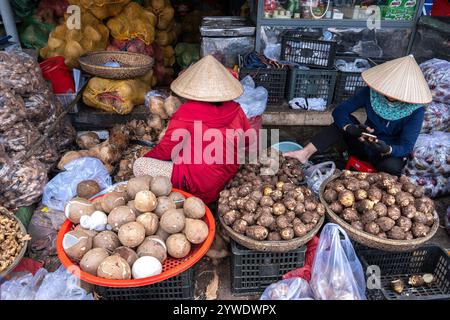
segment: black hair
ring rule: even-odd
[[[223,102],[212,102],[213,105],[217,107],[218,107],[222,106]]]

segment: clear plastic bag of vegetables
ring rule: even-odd
[[[425,112],[424,119],[421,132],[424,133],[429,133],[435,131],[450,131],[450,100],[448,104],[436,102],[433,101],[425,107]]]
[[[344,230],[339,226],[332,223],[326,224],[321,233],[316,255],[312,270],[312,275],[310,283],[315,299],[320,300],[365,300],[365,278],[362,266],[358,259],[348,236]]]
[[[272,284],[268,287],[265,290],[259,300],[312,300],[314,299],[308,282],[300,277],[290,278],[291,279],[282,280]]]

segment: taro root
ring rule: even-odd
[[[300,215],[304,213],[306,210],[304,204],[300,202],[299,201],[296,205],[295,209],[294,207],[294,213],[295,211],[296,215]]]
[[[372,221],[364,225],[364,231],[365,231],[374,235],[376,235],[380,232],[380,228],[378,224],[376,222]]]
[[[385,232],[381,232],[376,235],[379,237],[385,239],[387,239],[387,234]]]
[[[304,204],[305,206],[306,211],[312,211],[316,210],[317,206],[317,204],[314,200],[310,199],[306,199]]]
[[[382,203],[383,203],[387,206],[391,206],[395,204],[396,202],[395,198],[394,196],[387,193],[384,193],[382,199]]]
[[[334,190],[339,194],[341,192],[345,191],[346,189],[342,182],[337,181],[334,186]]]
[[[250,226],[246,228],[245,235],[253,239],[261,241],[267,238],[269,232],[267,229],[267,228],[257,225],[253,226]]]
[[[256,201],[252,199],[248,199],[245,203],[244,205],[244,209],[249,212],[252,213],[256,211],[258,205]]]
[[[405,182],[402,186],[402,190],[405,192],[410,193],[408,194],[413,194],[416,188],[416,187],[413,183],[409,182]]]
[[[360,218],[356,210],[352,208],[345,208],[342,212],[342,214],[341,215],[344,220],[351,223],[352,222],[360,220]]]
[[[261,226],[268,227],[274,223],[275,223],[275,218],[272,214],[268,213],[262,213],[258,219],[257,222],[257,224]]]
[[[368,195],[367,191],[362,189],[359,189],[354,192],[355,199],[359,201],[360,200],[362,200],[367,199]]]
[[[374,184],[378,182],[380,179],[380,175],[375,173],[373,174],[369,174],[366,181],[370,184]]]
[[[400,294],[404,291],[405,287],[404,283],[401,279],[398,279],[391,281],[391,286],[392,290],[398,294]]]
[[[344,178],[348,178],[353,177],[353,172],[349,170],[343,170],[342,173],[342,177]]]
[[[230,226],[231,225],[240,217],[240,213],[238,211],[234,210],[230,210],[222,216],[223,219],[226,225]]]
[[[414,237],[418,238],[421,237],[425,237],[430,231],[430,227],[421,223],[413,223],[412,227],[411,229],[414,236]]]
[[[273,206],[274,202],[272,198],[268,196],[263,196],[260,201],[260,205],[264,207],[265,206],[269,207]]]
[[[392,229],[392,228],[396,223],[395,221],[388,217],[381,217],[376,220],[376,222],[379,226],[382,231],[385,232],[386,232]]]
[[[401,184],[394,183],[391,187],[387,188],[386,191],[387,193],[395,196],[399,193],[401,192]]]
[[[357,221],[353,221],[351,224],[351,226],[358,230],[362,230],[361,231],[365,228],[364,227],[363,223],[359,220]]]
[[[368,199],[376,203],[380,201],[381,201],[382,197],[382,192],[379,188],[373,187],[371,187],[368,191]]]
[[[422,186],[417,186],[414,191],[413,194],[413,195],[415,198],[419,198],[423,197],[424,193],[424,187]]]
[[[423,279],[422,275],[411,275],[408,280],[408,284],[412,286],[413,287],[419,287],[424,285],[425,283],[424,279]]]
[[[286,211],[286,207],[281,203],[275,203],[273,206],[273,214],[278,216],[284,214]]]
[[[335,190],[331,189],[326,189],[323,195],[323,197],[327,203],[331,203],[337,200],[338,196],[337,192]]]
[[[431,213],[427,213],[425,214],[426,220],[425,224],[430,227],[432,227],[433,226],[435,222],[435,218],[433,214]]]
[[[236,232],[241,234],[245,234],[245,232],[247,228],[248,224],[245,220],[239,219],[237,219],[233,224],[233,225],[232,229]]]
[[[413,206],[415,205],[409,205],[401,207],[402,215],[410,219],[414,218],[415,217],[417,212],[415,207]]]
[[[373,209],[374,205],[374,202],[368,199],[363,199],[365,200],[358,201],[355,206],[356,210],[361,213],[364,213],[365,211]]]
[[[242,187],[238,189],[238,192],[239,196],[244,197],[248,195],[252,191],[250,187],[248,186],[242,186]]]
[[[296,217],[296,215],[294,211],[287,211],[285,214],[286,217],[289,222],[292,222]]]
[[[370,187],[370,183],[366,180],[363,180],[359,181],[359,188],[363,190],[368,191]]]
[[[377,212],[379,218],[387,216],[387,213],[388,209],[385,204],[384,204],[380,202],[374,205],[373,210]]]
[[[301,223],[294,223],[293,228],[294,233],[295,237],[302,237],[306,235],[309,231],[307,229],[306,225],[300,222]]]
[[[280,231],[281,238],[284,240],[290,240],[294,238],[294,232],[293,228],[289,227],[285,228]]]
[[[345,207],[349,207],[353,206],[355,199],[353,194],[351,191],[345,190],[347,191],[343,191],[339,192],[338,197],[340,204],[341,204]]]
[[[399,207],[395,205],[391,206],[389,206],[387,210],[387,214],[391,219],[395,220],[399,219],[401,215],[401,211]]]
[[[413,197],[409,194],[405,192],[399,192],[395,195],[396,203],[396,204],[402,207],[405,207],[409,205],[413,205],[414,203],[414,197]]]
[[[246,212],[240,216],[241,219],[246,221],[248,225],[252,225],[254,224],[256,219],[254,214],[253,214],[249,212]]]
[[[275,190],[270,194],[271,198],[275,201],[278,201],[282,199],[283,197],[283,192],[280,190]],[[293,200],[295,201],[294,198]]]
[[[297,201],[293,198],[285,198],[283,202],[283,203],[287,210],[294,210],[297,204]]]
[[[403,229],[398,226],[393,226],[392,229],[387,232],[387,234],[388,238],[396,240],[404,240],[406,239],[406,235]]]
[[[355,178],[349,178],[344,182],[345,188],[351,191],[355,191],[359,189],[359,181]]]
[[[406,232],[410,231],[412,226],[412,222],[411,219],[409,219],[403,216],[402,216],[396,221],[396,225],[401,228],[404,232]]]
[[[278,241],[282,240],[281,236],[279,232],[270,232],[267,237],[267,240],[270,241]]]
[[[263,195],[261,191],[256,190],[252,192],[251,191],[250,198],[252,199],[258,203],[259,203]]]
[[[343,207],[340,203],[336,201],[337,202],[334,202],[329,206],[332,211],[338,214],[342,213]]]
[[[229,206],[226,204],[219,204],[217,209],[219,214],[219,215],[223,216],[225,214],[229,211],[231,210]]]
[[[296,186],[292,183],[284,183],[282,189],[283,192],[287,192],[295,189]]]
[[[410,240],[414,239],[414,237],[411,231],[409,231],[405,233],[405,240]]]
[[[378,216],[376,211],[372,209],[368,210],[366,210],[361,217],[361,221],[365,224],[366,224],[373,221],[377,219]]]
[[[277,227],[280,229],[282,229],[286,228],[290,226],[290,222],[287,218],[286,215],[281,215],[276,218]]]
[[[319,222],[320,218],[320,217],[317,213],[309,211],[307,211],[299,218],[301,219],[303,223],[307,224],[312,223],[312,224],[316,224]]]
[[[415,200],[415,206],[417,210],[426,214],[429,213],[433,213],[434,211],[434,203],[430,198],[426,197],[422,197]]]
[[[326,210],[324,205],[321,203],[319,203],[318,205],[317,203],[316,212],[321,216],[325,215]]]

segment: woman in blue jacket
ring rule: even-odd
[[[304,164],[315,153],[324,151],[333,144],[343,139],[346,143],[350,154],[362,160],[371,162],[378,171],[388,173],[399,176],[414,146],[421,129],[424,116],[424,104],[431,102],[431,93],[420,69],[415,60],[411,55],[381,64],[362,73],[362,77],[368,86],[356,93],[356,95],[339,105],[333,112],[334,123],[315,136],[305,148],[299,151],[289,152],[284,155],[299,159]],[[351,113],[362,108],[366,109],[367,119],[362,125]],[[367,133],[377,137],[371,139],[362,133]]]

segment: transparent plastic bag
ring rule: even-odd
[[[95,180],[103,190],[104,188],[111,186],[112,181],[107,170],[101,161],[95,158],[87,157],[83,157],[74,160],[66,165],[65,166],[66,171],[60,173],[56,176],[45,186],[42,203],[52,209],[57,210],[63,210],[66,203],[76,195],[76,188],[79,183],[84,180]]]
[[[49,273],[46,269],[42,268],[33,276],[32,274],[28,273],[22,276],[14,278],[2,284],[0,288],[0,300],[93,300],[93,296],[80,287],[80,280],[70,273],[62,266],[52,273]]]
[[[448,103],[450,100],[450,62],[445,60],[435,58],[422,63],[420,66],[432,93],[433,99],[434,102]]]
[[[307,281],[301,278],[297,277],[295,278],[291,278],[286,280],[282,280],[272,284],[268,287],[265,290],[259,300],[314,300],[313,295],[310,287]]]
[[[352,244],[345,231],[339,226],[332,223],[326,224],[321,233],[316,255],[312,270],[312,275],[310,283],[315,299],[320,300],[365,300],[365,278],[363,270],[354,250]]]
[[[308,166],[305,170],[305,177],[308,186],[312,191],[318,195],[321,187],[322,183],[332,175],[334,174],[336,167],[334,162],[328,161],[329,162],[318,163],[320,164]]]
[[[435,131],[450,131],[450,100],[448,105],[446,104],[433,101],[425,107],[424,119],[421,132],[424,133],[429,133]]]
[[[262,114],[265,110],[267,106],[268,94],[268,90],[261,86],[255,88],[255,84],[253,80],[250,76],[246,76],[240,81],[244,88],[244,94],[235,100],[241,107],[248,118],[256,117]]]

